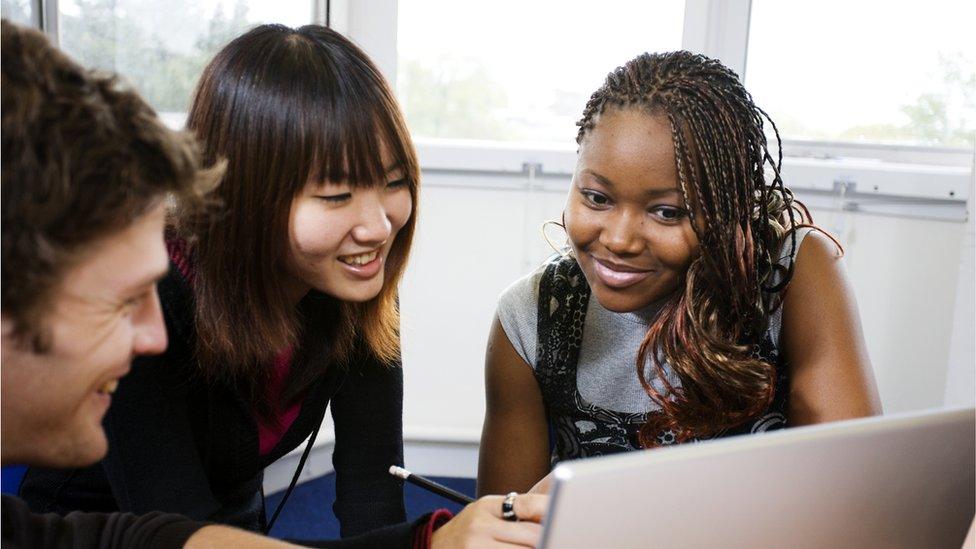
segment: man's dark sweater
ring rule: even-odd
[[[40,514],[32,513],[24,501],[10,495],[2,495],[2,544],[3,549],[168,549],[181,548],[196,531],[208,524],[174,514],[155,512],[139,515],[128,513],[96,513],[74,512],[63,517],[54,513]],[[291,541],[303,546],[327,549],[372,549],[378,547],[408,549],[428,546],[434,524],[429,524],[431,515],[425,515],[410,523],[402,523],[378,529],[362,535],[341,540]],[[439,526],[450,517],[445,511],[440,511],[434,523]]]
[[[43,514],[32,514],[24,501],[12,496],[2,495],[2,544],[4,548],[69,548],[73,549],[94,548],[102,549],[139,547],[149,549],[166,549],[182,547],[191,535],[206,524],[178,515],[156,512],[139,516],[129,513],[92,513],[76,512],[63,517],[53,513]]]

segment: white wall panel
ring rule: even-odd
[[[483,360],[488,331],[494,314],[496,298],[522,271],[526,242],[524,235],[526,204],[520,191],[503,189],[454,188],[452,175],[426,175],[420,203],[420,221],[410,264],[401,291],[403,354],[405,383],[404,427],[407,438],[429,440],[460,440],[475,441],[479,438],[484,409]],[[501,184],[519,186],[522,176],[499,178]]]
[[[954,327],[953,321],[960,261],[966,225],[961,223],[844,212],[813,210],[814,219],[826,229],[835,231],[846,251],[845,262],[857,299],[866,341],[875,372],[885,411],[894,412],[940,406],[944,398],[950,343]]]

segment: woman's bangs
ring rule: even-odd
[[[307,142],[317,144],[318,172],[312,174],[313,180],[348,183],[352,188],[369,187],[385,183],[388,177],[388,168],[401,168],[414,186],[411,167],[416,163],[407,152],[407,145],[395,129],[393,122],[378,98],[346,97],[334,102],[329,108],[320,110],[318,120],[311,126],[318,131]],[[392,165],[384,165],[383,152],[384,146],[393,161]]]

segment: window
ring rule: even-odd
[[[680,49],[685,0],[654,1],[617,0],[597,3],[586,1],[535,1],[499,0],[492,2],[472,3],[443,0],[399,0],[397,11],[397,91],[413,134],[418,137],[510,141],[574,142],[576,125],[588,98],[611,70],[642,52]]]
[[[27,26],[36,25],[36,18],[33,0],[2,0],[0,3],[0,14],[4,19],[8,19],[12,22]]]
[[[826,191],[839,186],[885,196],[893,192],[886,169],[908,169],[909,184],[895,195],[952,201],[955,209],[968,200],[976,123],[976,50],[965,24],[976,18],[976,3],[933,0],[922,8],[902,3],[780,0],[609,0],[600,4],[583,0],[467,3],[444,0],[295,0],[1,0],[5,17],[33,20],[83,63],[118,72],[129,79],[172,126],[180,126],[201,68],[226,41],[256,23],[272,21],[294,26],[328,17],[334,27],[360,45],[394,83],[426,169],[464,171],[568,174],[575,164],[575,125],[589,96],[611,70],[641,52],[683,48],[716,57],[745,77],[747,87],[780,127],[793,185]],[[885,182],[865,184],[875,174]],[[852,167],[848,159],[870,160]]]
[[[759,105],[769,112],[784,137],[817,140],[972,148],[976,122],[976,43],[973,39],[972,22],[976,20],[976,3],[953,0],[932,0],[922,3],[828,0],[813,2],[752,0],[745,82]]]
[[[85,65],[119,73],[135,86],[169,124],[181,127],[195,85],[204,66],[223,45],[254,25],[270,21],[296,26],[310,22],[312,14],[311,2],[239,1],[234,2],[183,0],[62,0],[58,3],[60,47]]]

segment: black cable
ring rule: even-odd
[[[297,483],[314,443],[315,439],[320,428],[320,423],[312,432],[292,479],[282,499],[279,503],[270,520],[265,527],[265,532],[266,536],[270,531]]]

